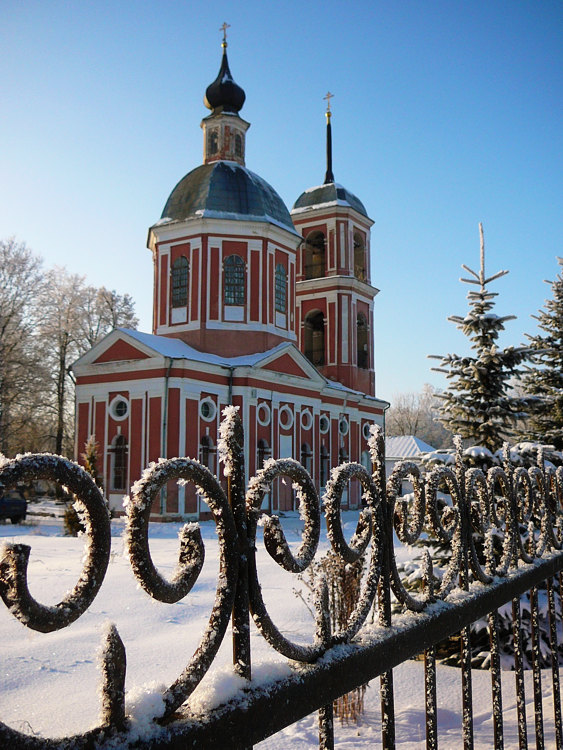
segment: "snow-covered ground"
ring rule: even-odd
[[[123,520],[112,521],[112,555],[103,586],[89,610],[70,627],[51,634],[39,634],[26,629],[0,604],[0,651],[2,667],[2,685],[0,693],[0,720],[19,730],[49,736],[62,736],[82,731],[98,722],[97,655],[103,627],[108,620],[115,623],[127,649],[127,692],[130,706],[158,684],[168,685],[175,680],[191,656],[207,623],[217,579],[218,561],[216,538],[212,521],[201,524],[207,559],[196,586],[182,602],[172,605],[154,602],[138,587],[125,554],[122,540]],[[32,547],[28,575],[32,593],[42,604],[55,604],[75,583],[82,564],[83,539],[63,537],[60,517],[33,516],[22,526],[0,523],[0,539],[6,542],[25,542]],[[300,583],[272,562],[259,544],[259,571],[268,610],[284,633],[310,641],[313,630],[312,616],[294,590]],[[409,661],[394,671],[397,743],[403,750],[425,746],[424,690],[422,662]],[[442,666],[438,668],[439,747],[455,749],[461,747],[461,690],[459,670]],[[373,680],[366,694],[366,709],[360,725],[336,726],[336,745],[341,749],[380,746],[379,680]],[[238,683],[230,674],[231,647],[228,633],[212,668],[190,700],[199,707],[215,703]],[[475,747],[487,750],[493,746],[490,679],[488,672],[473,672],[474,697]],[[312,715],[257,746],[262,750],[315,748],[318,744],[316,715]],[[162,573],[169,575],[175,565],[179,524],[151,524],[151,552]],[[274,652],[253,628],[252,641],[253,672],[257,676],[285,674],[289,669],[284,659]],[[518,747],[513,672],[503,673],[503,698],[506,748]],[[551,675],[544,672],[543,681],[546,747],[554,747]],[[299,541],[301,522],[295,513],[281,519],[288,538]],[[526,693],[529,731],[534,730],[531,673]],[[355,514],[343,514],[349,535],[355,527]]]

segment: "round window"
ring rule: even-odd
[[[328,432],[330,428],[330,421],[327,415],[324,414],[320,416],[319,424],[319,428],[321,433],[324,434],[328,433]]]
[[[313,422],[313,417],[311,411],[307,409],[301,412],[301,426],[304,430],[308,430],[312,428]]]
[[[129,405],[126,399],[121,396],[117,396],[111,401],[109,408],[110,414],[114,420],[119,421],[124,419],[128,416],[129,410]]]
[[[348,421],[346,417],[341,417],[339,420],[339,432],[341,435],[345,435],[348,433],[349,427]]]
[[[282,429],[286,430],[290,429],[293,425],[294,420],[293,413],[289,406],[283,405],[279,411],[279,422]]]
[[[370,431],[371,425],[369,422],[365,422],[362,428],[363,437],[367,440],[369,440],[370,436]]]
[[[270,424],[271,416],[271,411],[269,405],[263,402],[258,405],[257,412],[257,420],[261,426],[267,426]]]
[[[200,403],[200,416],[206,421],[210,421],[214,420],[217,412],[217,408],[214,402],[209,398],[204,398]]]

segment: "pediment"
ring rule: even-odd
[[[149,355],[126,341],[120,338],[113,343],[93,361],[93,364],[131,360],[141,360],[151,358]]]
[[[263,370],[268,370],[296,377],[311,379],[312,374],[310,369],[306,369],[290,353],[286,352],[260,366]]]

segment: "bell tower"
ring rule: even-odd
[[[320,186],[308,189],[297,199],[291,212],[293,224],[304,240],[299,250],[296,287],[297,325],[300,349],[327,378],[337,381],[350,388],[375,396],[374,344],[374,299],[379,290],[371,285],[370,251],[370,230],[373,223],[361,201],[353,194],[335,181],[332,169],[331,95],[326,96],[326,170],[324,183]]]

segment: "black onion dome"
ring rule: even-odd
[[[163,210],[162,219],[181,220],[204,216],[245,221],[265,221],[280,225],[295,232],[288,210],[278,193],[263,179],[246,168],[234,162],[217,161],[213,163],[201,165],[186,175],[174,188]]]
[[[204,103],[206,107],[214,111],[221,111],[238,113],[244,104],[246,96],[244,91],[239,85],[235,83],[229,68],[226,50],[224,46],[221,66],[217,78],[207,87],[204,99]]]
[[[292,211],[301,210],[328,204],[349,206],[367,218],[369,218],[366,210],[362,202],[352,193],[337,183],[331,182],[318,187],[312,188],[302,193],[293,205]]]

